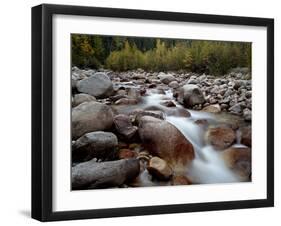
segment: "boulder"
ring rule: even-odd
[[[177,81],[173,81],[169,83],[169,87],[175,89],[176,89],[180,86],[179,85]]]
[[[213,104],[215,105],[210,105],[203,108],[202,111],[208,112],[211,113],[217,113],[221,112],[221,108],[219,104]]]
[[[113,124],[113,117],[114,115],[112,109],[108,106],[104,104],[96,102],[90,101],[92,102],[85,102],[72,109],[72,138],[76,139],[80,137],[86,133],[96,131],[102,131],[107,130],[111,128]]]
[[[72,146],[72,156],[74,160],[82,161],[89,160],[93,158],[95,158],[105,160],[113,160],[116,156],[116,149],[118,145],[118,141],[116,136],[113,133],[109,132],[98,131],[96,132],[91,132],[84,135],[77,140]]]
[[[117,132],[123,136],[127,139],[129,139],[133,137],[136,133],[138,128],[135,126],[133,126],[129,116],[122,114],[118,114],[120,115],[116,115],[113,119],[113,121],[115,125]]]
[[[140,171],[140,165],[138,159],[125,159],[113,161],[102,162],[98,163],[93,159],[90,161],[78,164],[72,168],[71,177],[72,175],[72,189],[77,190],[75,189],[103,188],[114,187],[122,185],[128,181],[132,180],[138,176]]]
[[[113,92],[113,85],[111,81],[108,76],[104,73],[100,72],[98,72],[88,78],[81,80],[77,83],[77,88],[79,92],[85,93],[89,94],[98,98],[104,98],[110,96]]]
[[[192,107],[195,105],[199,104],[203,104],[205,101],[204,96],[202,92],[198,86],[196,85],[190,84],[186,84],[188,85],[185,85],[179,89],[178,100],[178,101],[186,107]]]
[[[174,76],[170,74],[166,74],[162,72],[160,73],[159,73],[158,77],[162,83],[167,84],[167,85],[173,81],[174,81],[176,80]]]
[[[251,179],[251,149],[249,148],[242,148],[232,147],[224,151],[223,152],[223,157],[225,161],[227,166],[237,173],[243,180],[248,181]]]
[[[206,134],[206,142],[212,145],[217,149],[222,150],[227,148],[231,146],[234,142],[236,138],[236,134],[234,130],[228,127],[224,126],[219,126],[221,127],[213,127],[209,128]]]
[[[148,172],[154,177],[159,180],[167,180],[171,177],[173,172],[171,168],[169,166],[166,161],[158,157],[154,157],[149,160],[149,163],[147,167]]]
[[[163,120],[158,119],[150,116],[143,116],[140,120],[139,124],[139,128],[138,132],[144,146],[152,155],[157,156],[165,160],[170,165],[174,167],[173,170],[176,167],[186,166],[190,161],[194,159],[195,154],[192,144],[187,140],[177,128],[168,122]]]
[[[96,98],[90,95],[83,93],[78,94],[74,95],[73,101],[72,103],[72,107],[75,107],[82,103],[86,102],[95,101],[96,101]]]

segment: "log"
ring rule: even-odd
[[[94,159],[87,162],[81,163],[73,167],[72,168],[72,189],[75,190],[79,189],[96,188],[104,188],[120,186],[126,182],[133,179],[139,175],[140,167],[139,160],[135,159],[125,159],[113,161],[102,162],[98,162]]]

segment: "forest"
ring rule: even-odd
[[[147,71],[177,71],[181,70],[199,73],[205,73],[215,75],[225,75],[231,68],[242,67],[248,67],[251,71],[251,43],[243,42],[210,41],[204,40],[193,40],[154,38],[132,37],[110,36],[105,36],[78,34],[71,34],[72,62],[72,66],[76,66],[80,68],[90,68],[95,69],[104,68],[116,71],[126,71],[141,68]]]

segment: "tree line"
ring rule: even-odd
[[[123,71],[141,68],[148,71],[162,71],[181,70],[218,75],[222,75],[228,72],[231,68],[240,67],[247,67],[251,70],[251,43],[243,42],[209,41],[154,38],[127,37],[113,36],[104,36],[77,34],[72,34],[71,38],[72,58],[72,65],[82,68],[106,68],[118,71]]]

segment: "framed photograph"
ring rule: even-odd
[[[43,4],[32,8],[32,217],[41,221],[47,221],[126,216],[265,207],[274,206],[274,32],[274,19],[154,11]]]

